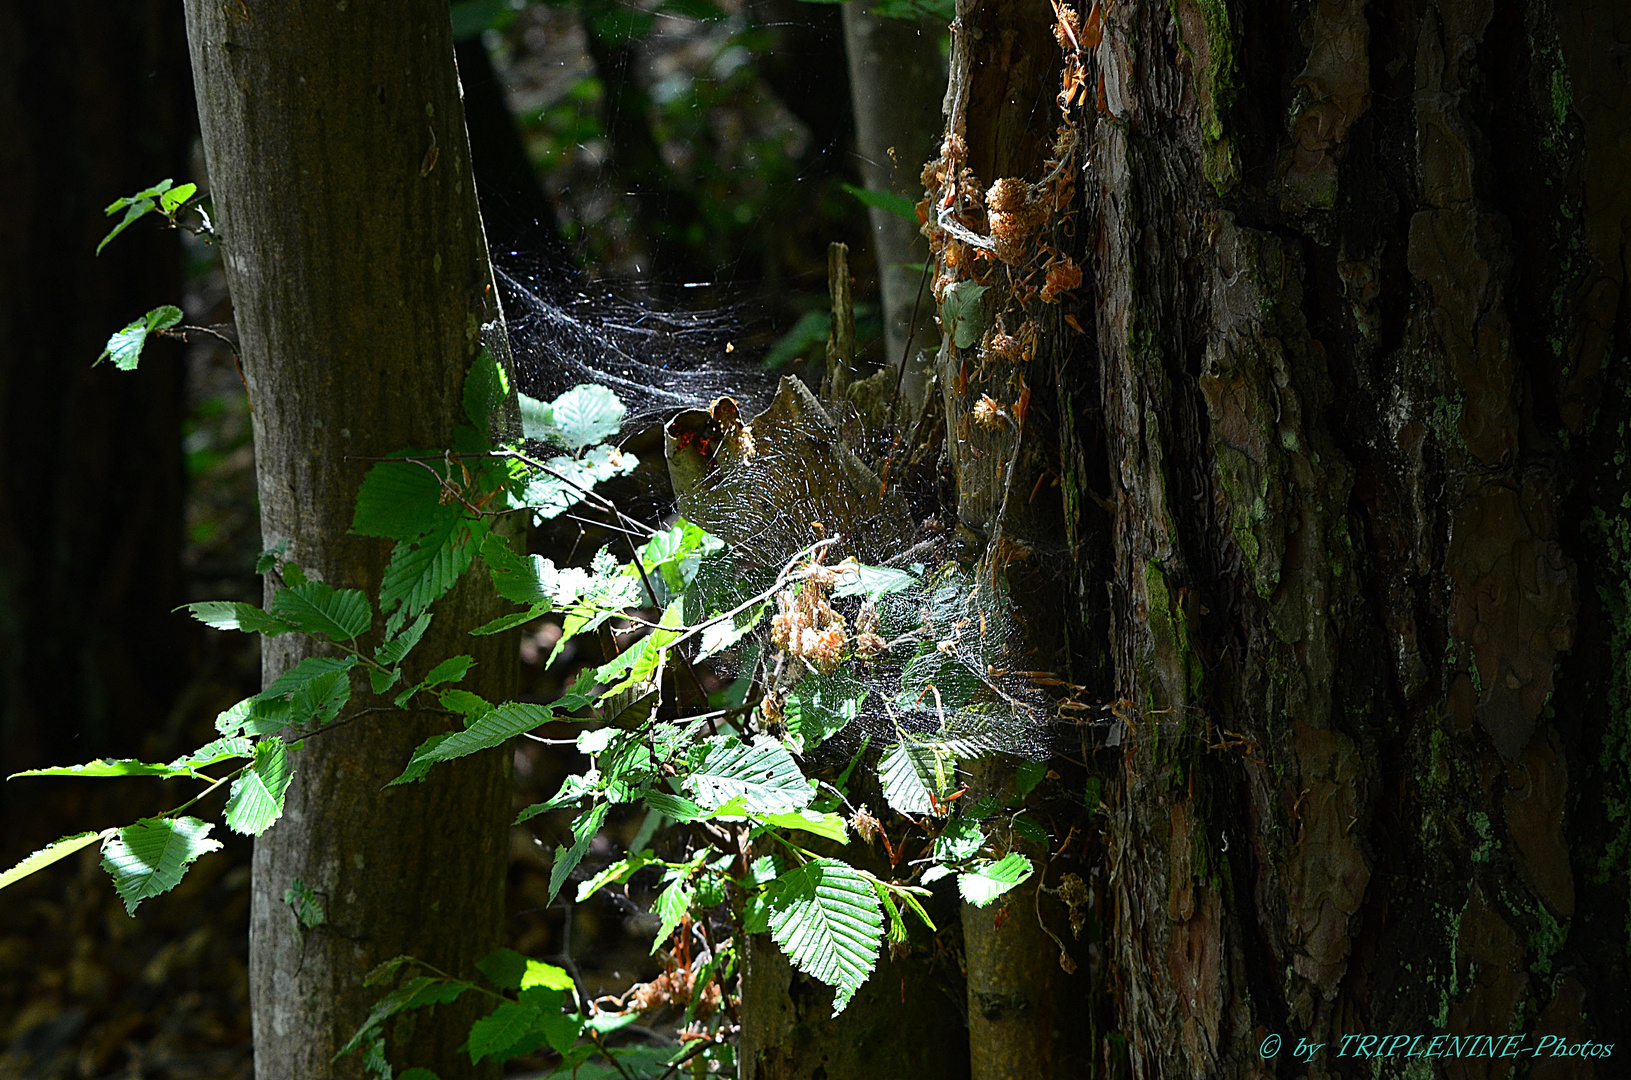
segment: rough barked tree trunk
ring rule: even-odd
[[[449,447],[466,371],[486,340],[497,347],[504,339],[472,181],[446,3],[247,5],[194,0],[187,5],[188,29],[221,246],[236,313],[254,418],[263,534],[268,543],[289,539],[288,557],[331,584],[376,590],[389,545],[348,534],[356,491],[371,458],[407,447]],[[372,966],[405,952],[457,973],[497,944],[502,918],[509,759],[501,749],[460,761],[422,784],[383,790],[422,739],[446,725],[437,715],[386,709],[359,685],[341,725],[305,740],[283,820],[256,843],[251,930],[251,988],[258,1076],[274,1080],[363,1075],[359,1055],[331,1065],[332,1054],[360,1025],[381,989],[361,985]],[[471,638],[466,631],[498,613],[489,585],[471,575],[436,606],[434,624],[415,654],[421,669],[458,652],[477,657],[469,688],[494,700],[513,694],[517,660],[510,637]],[[395,1024],[392,1060],[430,1067],[444,1078],[473,1074],[467,1058],[455,1052],[480,1004],[471,1000]],[[303,933],[281,898],[296,877],[321,895],[327,923]],[[265,643],[264,677],[269,681],[312,650],[293,635]]]
[[[180,428],[185,406],[184,370],[175,343],[154,343],[133,375],[91,366],[110,334],[153,307],[181,300],[180,237],[152,219],[138,223],[97,255],[95,246],[113,224],[100,213],[108,203],[168,177],[182,181],[193,124],[180,15],[164,2],[124,4],[96,19],[64,21],[59,11],[10,0],[0,6],[0,163],[15,209],[0,216],[0,773],[106,755],[134,756],[161,725],[183,679],[190,629],[169,611],[182,601],[181,560],[184,485]],[[9,786],[0,795],[7,805],[18,796]]]
[[[1018,450],[1013,426],[979,424],[981,393],[1012,413],[1014,373],[994,340],[941,356],[961,522],[990,540],[1047,538],[1048,472],[1059,475],[1065,535],[1083,609],[1061,664],[1087,685],[1102,650],[1117,718],[1097,740],[1120,774],[1107,795],[1113,991],[1121,1036],[1091,1049],[1105,1067],[1147,1077],[1370,1073],[1371,1063],[1337,1058],[1344,1035],[1454,1034],[1615,1041],[1631,1010],[1627,925],[1631,751],[1631,525],[1624,449],[1631,404],[1626,290],[1631,13],[1624,5],[1479,2],[1232,4],[1224,0],[1114,3],[1098,29],[1086,10],[1063,38],[1083,47],[1082,93],[1071,100],[1090,163],[1073,200],[1090,304],[1043,316],[1020,368],[1036,393]],[[986,236],[997,178],[1043,179],[1052,141],[1051,86],[1024,88],[1023,66],[1058,62],[1046,9],[990,1],[959,6],[967,110],[950,117],[961,222]],[[1572,1058],[1535,1059],[1528,1075],[1619,1075],[1620,1065]],[[983,264],[942,237],[938,290]],[[1026,285],[996,268],[986,313],[999,320]],[[1082,999],[1055,995],[1054,1035],[1081,1029]],[[1448,1075],[1510,1075],[1506,1062],[1461,1062]],[[1325,1045],[1310,1064],[1288,1062],[1301,1039]],[[1385,1076],[1422,1068],[1400,1057],[1380,1067]],[[1111,545],[1107,563],[1094,559],[1100,529]],[[1278,1036],[1278,1059],[1259,1056],[1267,1036]],[[1016,994],[1043,977],[1010,975]],[[978,981],[969,937],[971,1007]]]

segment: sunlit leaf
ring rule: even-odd
[[[104,842],[102,865],[109,872],[129,914],[133,914],[142,901],[169,891],[179,883],[188,866],[201,855],[221,848],[220,842],[208,837],[212,824],[191,817],[144,819],[120,829]]]

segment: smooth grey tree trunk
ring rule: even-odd
[[[857,157],[866,189],[919,198],[922,192],[921,169],[933,155],[942,128],[941,107],[947,81],[940,51],[941,34],[925,24],[878,16],[859,3],[847,3],[841,7],[855,121]],[[908,266],[925,262],[928,246],[916,227],[884,209],[868,209],[884,315],[886,367],[907,362],[900,390],[908,407],[901,414],[914,417],[925,393],[933,365],[918,356],[933,357],[939,345],[933,301],[924,285],[922,273]]]
[[[371,458],[407,447],[446,448],[461,417],[461,384],[484,339],[501,344],[503,330],[478,212],[445,0],[378,4],[190,0],[186,19],[217,226],[236,315],[253,414],[263,534],[268,544],[287,538],[289,557],[333,585],[377,589],[389,544],[348,534],[356,491]],[[444,717],[385,709],[360,683],[337,727],[309,738],[298,755],[284,819],[256,843],[251,921],[251,990],[258,1078],[280,1080],[363,1075],[360,1056],[330,1063],[334,1052],[360,1025],[381,989],[361,986],[372,966],[405,952],[460,974],[499,942],[510,762],[503,749],[461,761],[417,785],[382,790],[422,739],[446,726]],[[479,664],[465,685],[494,700],[514,694],[517,660],[510,637],[470,638],[466,631],[498,612],[490,587],[472,575],[435,606],[436,619],[410,665],[410,678],[451,654],[473,653]],[[394,1062],[430,1067],[445,1079],[474,1074],[467,1058],[455,1052],[479,1006],[472,1000],[396,1022],[390,1047]],[[325,925],[303,933],[281,898],[295,878],[318,892],[328,913]],[[265,643],[263,674],[268,681],[316,648],[292,635]]]

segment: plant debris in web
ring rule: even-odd
[[[796,377],[785,377],[767,410],[745,422],[731,399],[676,415],[664,429],[668,465],[680,513],[725,543],[724,550],[698,566],[699,610],[685,612],[687,624],[735,611],[728,633],[714,635],[712,662],[745,693],[762,692],[758,722],[805,754],[829,740],[846,753],[863,741],[888,750],[880,768],[887,779],[893,765],[907,767],[923,784],[884,784],[896,809],[909,813],[927,812],[931,793],[945,795],[956,761],[999,752],[1034,758],[1047,756],[1046,700],[1035,685],[1021,629],[1012,617],[1002,578],[983,562],[965,566],[936,522],[914,522],[903,497],[885,490],[878,476],[846,445],[831,414]]]

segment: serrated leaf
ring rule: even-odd
[[[254,757],[254,745],[249,739],[241,737],[223,737],[212,741],[189,754],[182,756],[171,763],[171,768],[193,770],[215,764],[221,761]]]
[[[0,875],[0,890],[5,887],[65,858],[91,844],[112,836],[116,830],[109,829],[99,832],[85,832],[64,837],[41,849],[34,852]]]
[[[873,969],[883,936],[883,919],[878,899],[868,878],[840,860],[819,858],[781,874],[767,889],[771,934],[793,965],[806,974],[835,988],[834,1016],[840,1014]]]
[[[887,888],[882,882],[874,880],[871,884],[889,919],[888,939],[894,944],[904,944],[908,938],[905,924]]]
[[[564,968],[529,958],[526,961],[526,967],[519,984],[519,989],[524,992],[538,988],[557,991],[571,991],[576,986],[572,977]]]
[[[454,733],[430,753],[428,761],[447,761],[501,745],[522,732],[530,731],[555,719],[548,706],[526,703],[511,702],[496,706],[478,717],[463,731]]]
[[[289,624],[271,615],[254,605],[242,602],[208,601],[188,604],[175,610],[185,610],[201,623],[219,630],[234,630],[250,633],[260,633],[272,638],[293,630]]]
[[[283,589],[274,596],[270,609],[271,614],[296,629],[309,634],[322,636],[336,642],[349,642],[369,631],[372,621],[372,611],[364,593],[357,589],[338,589],[321,582],[309,581],[300,585]]]
[[[502,947],[488,954],[476,962],[475,967],[493,986],[501,990],[519,990],[529,959],[514,949]]]
[[[415,686],[400,693],[393,702],[401,709],[418,693],[436,686],[459,681],[463,679],[475,662],[470,655],[460,655],[441,661]]]
[[[1011,852],[999,860],[958,876],[959,893],[966,902],[978,907],[986,906],[1027,879],[1032,872],[1032,864],[1025,855],[1015,852]]]
[[[985,834],[979,823],[961,815],[949,821],[934,843],[934,858],[942,862],[960,862],[974,857],[985,844]]]
[[[646,866],[660,862],[650,850],[643,850],[637,853],[631,853],[612,863],[588,880],[579,884],[575,900],[580,903],[584,902],[600,889],[608,885],[625,883],[638,871]]]
[[[534,1048],[543,1042],[543,1015],[538,1008],[516,1002],[504,1002],[492,1014],[475,1022],[471,1027],[467,1047],[472,1065],[488,1057],[500,1060],[526,1052],[522,1047]]]
[[[886,802],[897,812],[906,815],[921,815],[930,813],[932,809],[929,787],[919,774],[904,743],[898,743],[885,752],[878,764],[878,776]]]
[[[581,861],[594,837],[603,825],[609,809],[609,803],[598,802],[573,821],[572,828],[574,842],[570,848],[557,846],[550,874],[549,903],[553,904],[555,898],[567,878]]]
[[[665,887],[655,900],[653,909],[660,917],[661,923],[650,950],[652,954],[667,941],[688,910],[694,895],[694,890],[688,877],[681,877]]]
[[[613,446],[603,444],[592,448],[580,457],[557,456],[545,462],[548,471],[536,470],[527,483],[521,503],[533,509],[535,520],[540,521],[555,517],[584,499],[585,493],[604,481],[633,471],[639,464],[638,458]]]
[[[646,793],[643,798],[647,807],[675,820],[684,822],[704,819],[712,815],[697,804],[686,799],[664,792],[652,791]]]
[[[365,1022],[335,1055],[335,1060],[356,1050],[385,1021],[398,1013],[437,1004],[446,1004],[456,1000],[464,991],[473,988],[470,983],[421,975],[410,980],[388,993],[375,1004]],[[408,958],[400,957],[389,963],[396,964]],[[373,975],[379,975],[380,969],[376,969]]]
[[[517,555],[502,538],[488,533],[481,543],[480,552],[490,571],[495,588],[500,596],[517,603],[532,604],[543,602],[562,607],[570,604],[587,591],[592,580],[588,571],[578,567],[557,568],[552,560],[535,555]]]
[[[303,724],[313,720],[323,724],[333,720],[348,701],[351,693],[349,673],[356,663],[356,658],[307,657],[277,678],[269,688],[218,715],[216,730],[226,737],[244,734],[272,734],[291,724]]]
[[[797,740],[796,747],[806,754],[844,728],[859,714],[868,692],[853,671],[843,668],[829,675],[814,672],[807,675],[787,694],[784,707],[788,735]]]
[[[132,915],[142,901],[169,891],[179,883],[188,866],[201,855],[221,848],[220,842],[207,837],[213,825],[192,817],[172,819],[144,819],[120,829],[104,842],[102,865],[112,877],[116,890],[124,901],[127,912]]]
[[[839,579],[833,591],[834,598],[865,596],[876,599],[888,594],[907,590],[917,586],[920,582],[917,576],[905,570],[851,563],[834,568],[839,572]]]
[[[422,781],[439,759],[432,756],[438,747],[452,737],[453,733],[443,733],[428,737],[416,750],[403,773],[385,785],[387,787]]]
[[[753,820],[769,826],[804,831],[830,839],[840,844],[848,844],[848,835],[844,817],[834,812],[821,813],[807,808],[799,811],[767,815],[753,815]]]
[[[545,440],[573,451],[607,440],[618,432],[627,411],[613,391],[601,385],[585,384],[571,388],[547,404],[522,395],[521,407],[525,438]]]
[[[752,630],[762,621],[770,606],[768,601],[739,612],[730,618],[708,624],[701,630],[699,651],[696,660],[700,661],[731,647]]]
[[[462,397],[465,414],[484,436],[489,435],[490,419],[502,409],[510,389],[508,374],[502,364],[485,345],[477,355],[465,377]]]
[[[400,606],[399,618],[412,618],[418,616],[449,591],[471,564],[480,541],[487,531],[485,519],[472,521],[454,517],[438,523],[438,527],[418,538],[399,542],[395,547],[383,574],[379,594],[382,611],[393,612]]]
[[[281,816],[287,789],[292,778],[292,769],[289,764],[286,745],[280,737],[273,736],[262,739],[256,746],[253,765],[233,782],[224,815],[227,826],[239,834],[260,836]]]
[[[492,704],[480,696],[468,691],[455,689],[442,692],[438,696],[443,707],[467,717],[479,716],[491,710]]]
[[[741,798],[748,813],[777,814],[801,809],[811,801],[813,793],[797,764],[783,745],[772,737],[761,735],[749,746],[732,736],[716,737],[694,748],[689,755],[691,772],[684,785],[703,809],[716,809],[733,799]]]
[[[11,778],[30,776],[54,776],[96,778],[138,776],[170,778],[191,776],[192,772],[184,767],[141,762],[135,759],[98,759],[88,763],[71,766],[39,768],[12,774]]]
[[[172,305],[163,305],[150,311],[110,336],[103,351],[92,365],[100,362],[110,357],[118,370],[130,371],[136,369],[148,337],[153,334],[177,325],[182,319],[181,309]],[[116,229],[109,239],[120,230]]]
[[[433,618],[433,613],[425,612],[419,616],[401,632],[381,643],[375,653],[375,661],[388,667],[401,663],[422,638]],[[375,693],[383,693],[382,689]]]
[[[439,462],[420,463],[400,461],[376,463],[369,471],[358,492],[352,531],[358,534],[409,542],[434,531],[445,531],[463,514],[459,504],[442,501],[444,491],[439,478],[444,475],[446,466]],[[433,458],[437,455],[406,451],[404,455]]]
[[[933,808],[932,796],[943,801],[951,791],[955,777],[956,760],[942,745],[904,741],[890,748],[879,761],[878,775],[887,803],[898,812],[911,815],[932,813]]]

